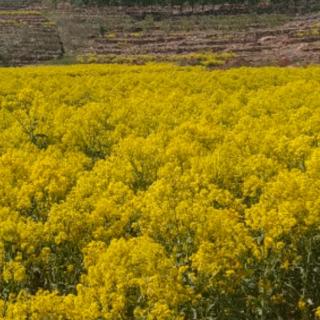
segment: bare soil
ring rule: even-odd
[[[224,68],[237,66],[294,65],[303,65],[320,63],[320,13],[292,14],[279,13],[259,14],[248,13],[221,15],[214,14],[207,8],[200,8],[205,11],[190,13],[189,8],[162,14],[155,14],[155,9],[149,8],[142,11],[138,8],[77,8],[67,5],[56,8],[39,5],[39,2],[28,6],[25,0],[21,0],[20,8],[17,0],[11,9],[8,0],[0,0],[0,64],[19,65],[42,62],[65,57],[75,57],[83,55],[131,55],[170,55],[206,52],[231,52],[235,55],[225,63]]]

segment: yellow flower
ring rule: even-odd
[[[228,277],[232,277],[235,273],[235,271],[233,270],[227,270],[226,273],[227,278]]]
[[[294,275],[306,265],[305,257],[310,255],[310,261],[315,261],[320,223],[320,150],[320,88],[319,67],[297,68],[247,68],[218,71],[206,70],[205,66],[219,63],[214,56],[204,53],[183,56],[188,60],[199,60],[201,67],[180,67],[169,64],[150,64],[145,66],[103,65],[0,69],[0,281],[3,298],[0,302],[0,317],[7,319],[129,319],[176,320],[206,317],[241,318],[249,314],[254,318],[261,317],[257,305],[262,305],[264,297],[270,297],[267,318],[277,310],[279,317],[303,315],[307,318],[320,317],[320,309],[310,310],[318,294],[312,282],[318,269],[311,266],[306,280]],[[308,291],[308,299],[296,301],[293,295],[283,295],[289,289],[299,293],[306,286],[314,289]],[[88,56],[85,60],[97,60]]]
[[[305,311],[306,306],[306,302],[301,298],[298,302],[298,306],[299,310],[303,311],[304,309]]]

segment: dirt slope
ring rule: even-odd
[[[14,66],[37,63],[61,57],[63,54],[63,47],[55,24],[50,21],[40,12],[34,10],[34,5],[39,5],[38,1],[17,0],[13,1],[5,0],[0,0],[0,65],[14,65]]]
[[[70,57],[77,62],[76,57],[89,55],[102,57],[112,55],[122,56],[141,55],[159,55],[184,54],[198,52],[234,52],[234,58],[230,59],[224,67],[238,66],[287,65],[304,65],[312,63],[320,63],[320,14],[316,12],[302,15],[274,14],[254,15],[250,14],[222,15],[204,14],[186,14],[188,10],[181,12],[175,11],[161,15],[147,10],[143,12],[116,8],[77,8],[66,5],[56,8],[40,6],[38,1],[18,0],[14,2],[7,0],[0,0],[0,65],[20,65],[50,61],[63,57]]]

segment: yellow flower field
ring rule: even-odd
[[[102,65],[58,67],[0,68],[0,319],[67,319],[102,320],[135,319],[139,320],[204,319],[313,319],[320,316],[320,115],[320,67],[296,68],[243,68],[224,71],[210,71],[200,67],[181,67],[164,64],[151,64],[146,66]]]

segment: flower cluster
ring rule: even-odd
[[[181,67],[163,64],[151,64],[146,66],[102,65],[0,69],[0,319],[75,319],[98,320],[135,319],[139,320],[228,319],[313,319],[320,316],[320,197],[320,68],[244,68],[225,71],[210,71],[200,67]]]

